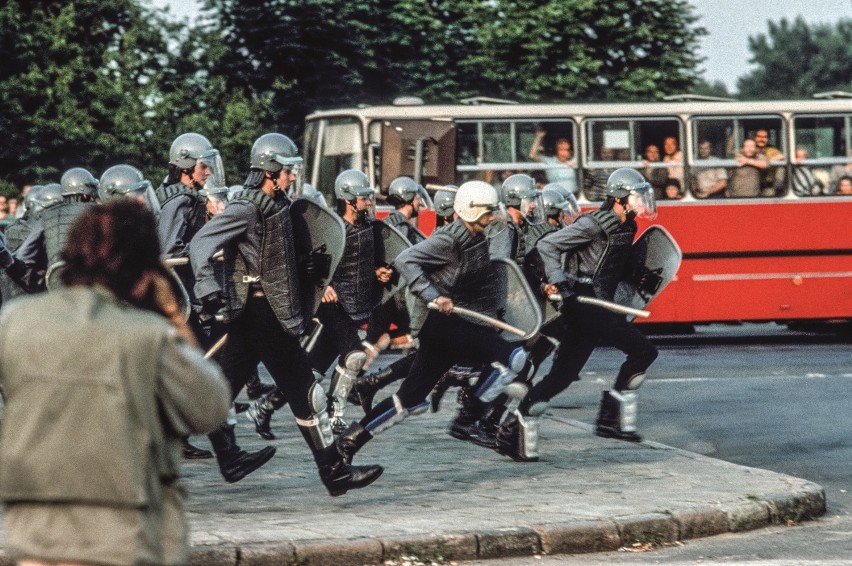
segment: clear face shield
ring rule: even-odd
[[[580,207],[574,195],[569,193],[566,197],[566,201],[559,215],[560,221],[566,226],[574,222],[581,214]]]
[[[540,191],[539,193],[537,190],[535,195],[521,198],[519,209],[526,222],[530,224],[536,224],[543,223],[545,219],[544,209]]]
[[[204,179],[202,184],[206,186],[226,186],[224,165],[219,151],[215,149],[211,149],[201,154],[196,162],[209,171],[209,175]]]
[[[655,199],[653,189],[650,184],[646,183],[633,188],[628,196],[628,205],[631,211],[635,213],[636,217],[652,220],[656,218],[657,213]]]
[[[230,200],[231,192],[228,187],[223,186],[203,190],[199,192],[202,197],[205,201],[206,213],[211,217],[216,215],[222,212],[229,201]]]
[[[368,193],[367,191],[359,192],[356,196],[355,200],[351,202],[355,209],[359,222],[363,223],[375,219],[376,208],[375,201],[375,194],[370,188]]]
[[[289,171],[295,178],[289,185],[286,190],[286,195],[292,200],[302,197],[303,191],[304,171],[303,160],[300,156],[288,157],[278,154],[274,154],[270,160],[283,166],[281,174],[285,174],[285,171]]]
[[[491,204],[481,204],[471,203],[472,207],[481,206],[487,208],[489,212],[481,216],[481,217],[475,222],[484,228],[483,233],[485,237],[490,239],[498,236],[506,231],[510,222],[508,211],[503,203]]]

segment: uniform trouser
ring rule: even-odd
[[[403,292],[402,291],[376,308],[373,312],[368,322],[365,340],[371,344],[375,344],[383,334],[389,331],[391,324],[395,324],[400,332],[404,334],[408,333],[410,322],[408,312],[404,304]]]
[[[283,392],[296,419],[310,420],[313,415],[309,402],[309,390],[315,381],[307,355],[300,345],[297,337],[284,330],[265,297],[252,297],[247,300],[245,309],[239,318],[226,326],[228,337],[217,358],[231,387],[233,399],[245,385],[247,379],[257,367],[258,363],[262,363],[270,374],[278,388]]]
[[[424,402],[431,391],[447,370],[460,360],[489,363],[494,362],[507,363],[512,352],[516,346],[502,338],[495,329],[475,324],[454,315],[449,316],[436,312],[430,312],[419,335],[420,345],[408,374],[401,384],[396,394],[403,407],[408,408],[417,406]],[[393,399],[389,398],[377,404],[360,422],[364,426],[394,406]]]
[[[323,326],[317,341],[309,356],[311,366],[321,373],[325,373],[337,357],[339,365],[344,365],[345,356],[350,352],[362,348],[358,332],[361,323],[354,320],[347,314],[339,303],[322,303],[318,308],[316,316]]]
[[[611,312],[592,305],[574,303],[563,312],[564,330],[551,369],[547,375],[531,389],[519,408],[524,415],[534,403],[548,401],[568,387],[573,382],[579,380],[579,374],[595,348],[599,346],[613,346],[628,356],[620,369],[614,385],[615,390],[623,389],[630,377],[645,371],[657,357],[657,349],[635,325],[627,321],[624,315]]]

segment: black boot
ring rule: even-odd
[[[361,436],[360,445],[352,438],[348,441],[353,443],[345,447],[336,442],[322,449],[318,446],[316,432],[309,427],[298,426],[313,452],[320,478],[331,496],[341,496],[351,489],[357,489],[368,486],[381,476],[383,468],[377,465],[363,466],[351,466],[343,455],[347,451],[352,451],[349,455],[350,460],[354,453],[372,436],[364,431],[367,437]],[[349,433],[347,437],[353,437]]]
[[[611,438],[633,442],[641,442],[642,438],[638,433],[632,430],[627,431],[623,430],[620,422],[621,412],[621,405],[618,399],[609,391],[603,391],[602,398],[596,425],[595,434],[600,437]]]
[[[208,450],[199,448],[189,443],[188,437],[181,438],[182,446],[182,454],[185,459],[209,459],[213,458],[213,454]]]
[[[369,374],[362,377],[357,380],[354,385],[348,399],[351,403],[360,405],[366,414],[371,410],[374,398],[378,391],[393,382],[404,377],[404,374],[401,375],[396,373],[392,365],[375,373]]]
[[[245,386],[248,397],[252,400],[258,399],[264,395],[270,393],[276,389],[276,385],[263,383],[260,379],[256,369],[249,377]]]
[[[233,426],[226,424],[208,435],[219,465],[221,474],[227,483],[234,483],[239,481],[247,475],[261,467],[273,457],[276,451],[275,447],[266,447],[257,452],[250,453],[240,449],[236,442]]]
[[[275,411],[284,406],[286,400],[282,392],[276,388],[270,393],[252,403],[247,411],[247,416],[255,425],[256,432],[265,440],[273,440],[276,438],[274,434],[271,430],[271,417]]]
[[[462,404],[448,431],[451,436],[457,439],[470,441],[478,445],[489,448],[494,448],[494,440],[485,433],[478,423],[485,413],[486,407],[484,403],[474,395],[472,387],[463,388]]]

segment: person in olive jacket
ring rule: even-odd
[[[0,383],[6,403],[0,436],[0,497],[5,503],[5,552],[14,559],[33,564],[185,564],[188,559],[188,537],[180,484],[181,437],[212,431],[226,418],[230,404],[229,388],[216,364],[205,360],[181,314],[176,298],[160,260],[154,216],[139,203],[124,199],[89,208],[74,224],[62,256],[66,264],[60,289],[11,301],[0,314]]]

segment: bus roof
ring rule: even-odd
[[[437,120],[492,119],[555,119],[573,117],[627,115],[631,116],[692,115],[776,114],[780,112],[807,113],[852,112],[852,99],[839,98],[827,100],[710,101],[664,101],[629,103],[565,103],[543,104],[475,104],[409,105],[401,106],[389,105],[356,107],[316,111],[307,116],[306,120],[348,117],[358,117],[363,120],[386,119],[433,119]]]

